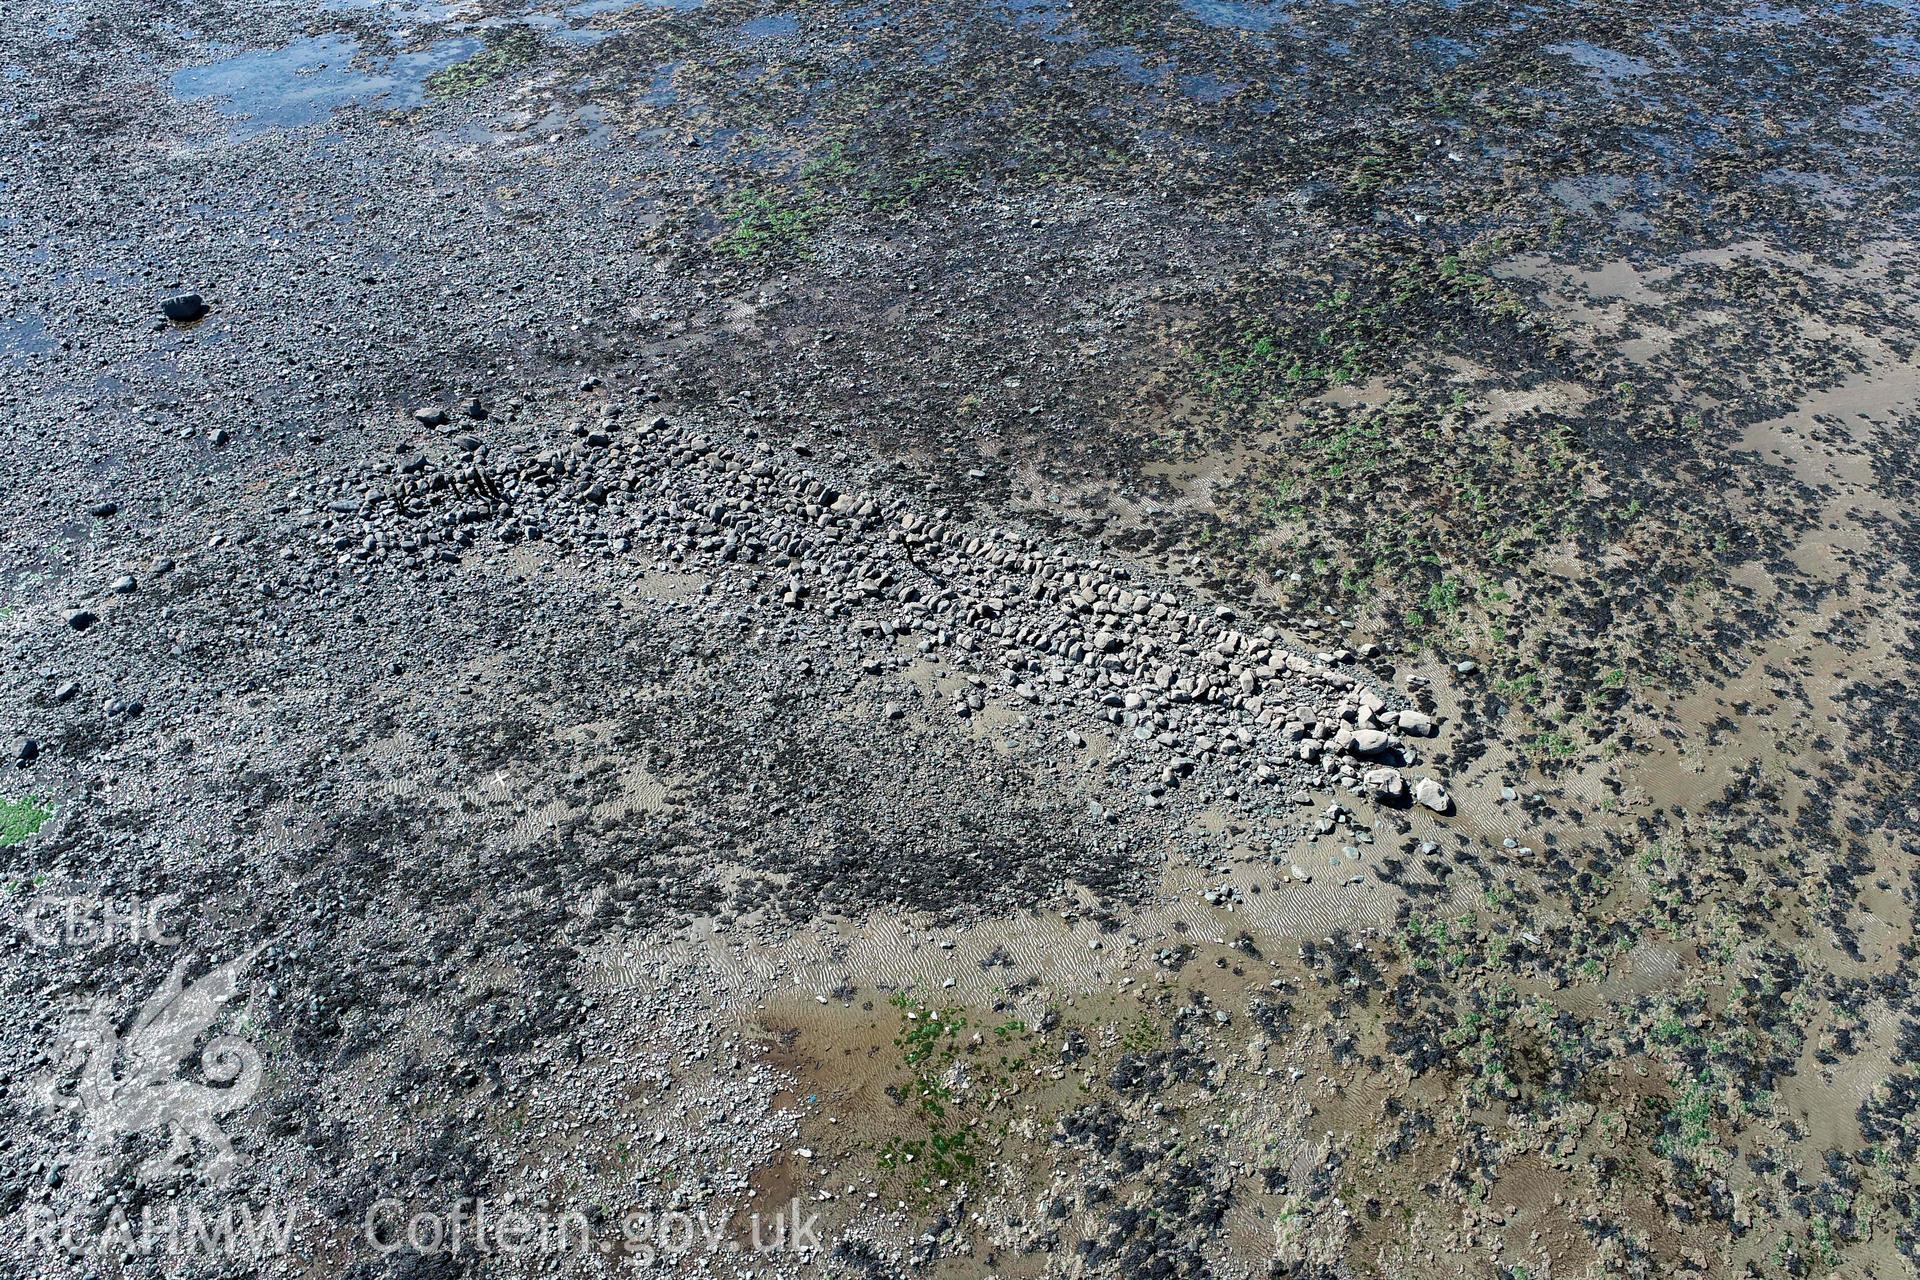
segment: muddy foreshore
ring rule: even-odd
[[[11,946],[0,962],[0,1259],[17,1275],[1410,1276],[1905,1276],[1915,1268],[1914,747],[1915,95],[1920,15],[1908,4],[1556,6],[1176,3],[756,7],[730,1],[254,4],[38,0],[0,17],[0,746],[0,845]]]

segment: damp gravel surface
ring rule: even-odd
[[[986,2],[27,0],[0,16],[0,906],[0,1254],[9,1275],[744,1275],[805,1277],[1906,1276],[1919,1264],[1920,1016],[1913,999],[1920,722],[1916,129],[1920,10],[1911,4]]]

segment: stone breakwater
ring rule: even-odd
[[[443,447],[319,481],[294,495],[305,504],[310,536],[341,573],[366,573],[381,568],[428,577],[476,553],[520,543],[543,543],[557,555],[621,559],[699,577],[701,595],[719,595],[777,625],[828,626],[844,649],[868,664],[919,656],[966,673],[944,702],[961,721],[1000,707],[1023,729],[1054,731],[1079,748],[1093,731],[1112,739],[1115,763],[1153,768],[1144,784],[1149,805],[1198,777],[1229,800],[1263,791],[1305,805],[1309,790],[1333,787],[1386,804],[1452,808],[1443,780],[1415,773],[1422,740],[1439,732],[1435,719],[1358,666],[1378,649],[1307,652],[1285,643],[1275,625],[1242,625],[1236,609],[1189,600],[1133,569],[1008,530],[983,529],[881,487],[855,488],[763,440],[733,444],[656,414],[634,419],[612,406],[564,447],[500,451],[473,434],[454,435]],[[904,710],[889,702],[881,714],[897,719]]]

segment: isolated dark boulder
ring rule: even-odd
[[[195,292],[184,292],[162,298],[159,304],[161,312],[167,319],[178,322],[186,322],[198,319],[207,313],[208,307],[201,295]]]

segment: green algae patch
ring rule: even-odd
[[[0,797],[0,848],[9,847],[19,844],[36,834],[51,816],[51,810],[32,797],[17,799]]]
[[[447,100],[464,95],[532,62],[539,49],[539,37],[528,28],[515,28],[468,59],[433,74],[425,82],[426,94],[434,100]]]
[[[727,230],[717,242],[717,250],[730,256],[749,259],[767,256],[778,251],[802,251],[813,235],[813,228],[825,211],[824,205],[806,201],[791,201],[760,193],[744,193],[735,197],[726,212]]]

